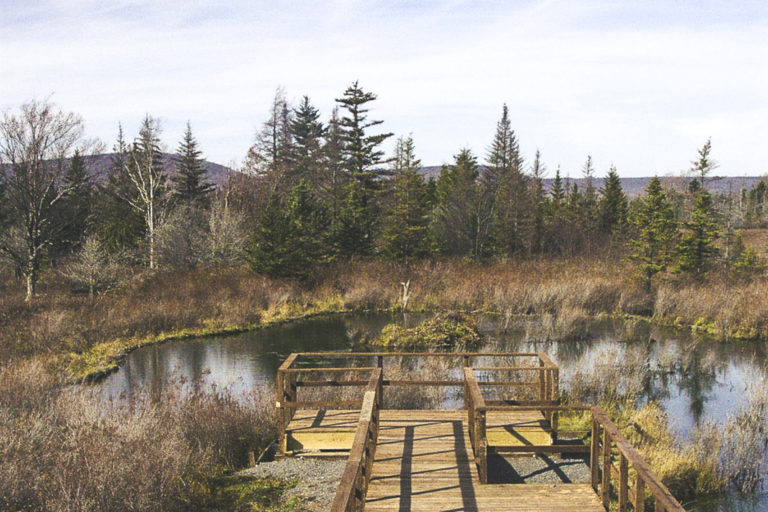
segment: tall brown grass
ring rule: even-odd
[[[582,333],[587,317],[605,314],[640,314],[664,323],[693,326],[723,338],[734,336],[753,338],[768,337],[768,297],[765,278],[734,282],[724,276],[715,275],[703,282],[668,276],[649,294],[634,283],[632,266],[610,259],[514,261],[481,265],[455,260],[429,261],[407,266],[377,261],[350,262],[319,268],[312,284],[265,278],[240,267],[205,268],[165,273],[138,273],[117,288],[92,302],[86,295],[73,295],[67,285],[51,273],[40,286],[41,295],[30,304],[25,304],[22,286],[6,279],[0,286],[0,360],[47,352],[81,352],[98,343],[118,338],[135,338],[165,332],[192,330],[207,332],[230,327],[248,327],[267,320],[287,318],[313,312],[398,308],[401,300],[401,282],[411,280],[409,308],[413,310],[489,311],[504,315],[531,314],[550,316],[556,332]]]
[[[234,400],[226,391],[177,395],[173,391],[159,398],[144,394],[127,404],[110,404],[89,389],[64,387],[38,363],[10,365],[0,375],[0,510],[49,511],[139,511],[195,509],[210,497],[210,477],[225,470],[245,465],[248,451],[258,450],[276,436],[272,397],[269,391],[259,390],[242,402]]]

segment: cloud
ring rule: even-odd
[[[372,115],[385,120],[385,129],[401,134],[413,133],[421,160],[432,165],[447,161],[464,145],[484,156],[503,103],[507,103],[524,152],[530,160],[538,147],[551,170],[561,163],[564,172],[576,176],[589,153],[602,173],[613,161],[623,176],[683,171],[709,135],[723,174],[766,173],[762,139],[768,128],[766,10],[761,4],[643,2],[375,2],[100,2],[82,0],[3,7],[0,25],[0,108],[13,108],[26,99],[55,92],[53,99],[64,108],[82,113],[91,133],[111,142],[119,120],[131,134],[146,112],[163,118],[167,143],[174,148],[189,118],[209,158],[223,162],[242,158],[266,114],[276,86],[283,85],[292,99],[307,93],[327,116],[346,86],[354,80],[379,95]]]

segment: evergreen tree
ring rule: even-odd
[[[209,195],[216,187],[207,180],[207,171],[202,154],[198,147],[198,143],[192,133],[190,124],[188,121],[183,139],[178,148],[174,161],[177,174],[173,177],[174,195],[179,201],[190,203],[207,204]]]
[[[368,120],[367,114],[370,110],[365,106],[378,98],[375,94],[363,91],[356,80],[352,85],[345,90],[343,97],[335,100],[345,112],[340,121],[340,125],[343,142],[343,159],[350,174],[367,186],[378,177],[378,167],[382,162],[384,152],[380,149],[380,145],[393,134],[385,133],[370,135],[366,133],[367,130],[382,124],[382,120]]]
[[[323,138],[323,144],[321,156],[322,166],[322,175],[319,185],[319,194],[321,202],[325,205],[329,215],[329,225],[331,233],[336,232],[340,210],[344,199],[346,187],[351,178],[345,169],[343,159],[343,140],[338,111],[338,106],[333,111]]]
[[[320,120],[320,112],[312,105],[308,96],[304,96],[299,106],[293,110],[293,115],[289,123],[292,144],[289,159],[291,181],[305,180],[315,194],[319,190],[321,178],[323,161],[323,149],[322,144],[325,128]]]
[[[411,258],[423,256],[428,252],[429,207],[427,186],[423,178],[417,171],[421,165],[420,160],[416,159],[413,138],[401,138],[397,141],[393,163],[394,176],[389,185],[386,217],[381,236],[382,252],[387,258],[404,261],[406,265]]]
[[[323,235],[327,228],[326,218],[322,209],[315,200],[308,185],[301,180],[292,190],[287,201],[281,200],[276,192],[271,193],[262,214],[245,250],[245,258],[254,271],[275,277],[284,277],[306,279],[311,275],[312,265],[325,260],[327,242]]]
[[[60,240],[55,249],[54,253],[65,254],[70,253],[78,248],[84,240],[90,219],[93,199],[93,187],[92,178],[87,170],[85,161],[81,154],[76,150],[69,162],[69,167],[64,179],[64,187],[67,191],[59,205],[59,217],[62,224],[60,235]]]
[[[271,189],[283,194],[290,190],[290,182],[285,179],[290,161],[291,147],[291,133],[290,129],[291,117],[291,111],[282,88],[278,88],[273,99],[268,120],[264,123],[246,157],[245,168],[248,173],[268,178]]]
[[[711,144],[711,139],[710,137],[698,152],[698,159],[691,162],[692,166],[691,171],[699,177],[701,188],[704,188],[706,176],[719,166],[717,164],[710,156],[712,147]]]
[[[359,180],[352,180],[345,187],[345,194],[340,204],[334,230],[332,236],[335,253],[344,256],[360,255],[364,256],[371,255],[373,251],[372,223],[374,218],[372,196]]]
[[[111,253],[115,253],[136,248],[139,242],[144,235],[145,227],[140,213],[130,205],[126,198],[130,197],[134,201],[138,200],[137,193],[128,175],[129,148],[124,138],[122,126],[119,124],[117,141],[113,147],[113,153],[106,183],[99,191],[96,207],[99,213],[95,217],[98,224],[98,232],[104,248]]]
[[[463,149],[454,158],[454,164],[443,166],[437,185],[437,204],[434,227],[437,240],[441,242],[441,250],[446,254],[469,255],[478,260],[488,253],[488,244],[492,221],[492,205],[484,189],[478,182],[479,171],[476,157],[467,149]]]
[[[629,243],[631,251],[630,259],[637,263],[640,275],[646,287],[650,289],[653,276],[667,267],[674,254],[674,244],[677,233],[677,228],[672,207],[663,190],[659,178],[655,176],[649,183],[646,189],[646,195],[639,199],[639,205],[632,219],[632,224],[636,231]]]
[[[342,143],[342,160],[345,168],[353,182],[347,185],[343,204],[338,213],[335,236],[336,246],[342,254],[352,254],[367,255],[372,252],[377,214],[375,196],[379,186],[383,153],[379,146],[393,134],[389,133],[370,135],[365,131],[382,124],[381,120],[369,120],[367,104],[376,99],[376,94],[363,91],[355,81],[344,93],[343,97],[335,100],[345,112],[339,123],[339,133]]]
[[[698,276],[703,275],[709,268],[713,259],[717,256],[719,249],[714,245],[719,233],[711,196],[706,190],[702,190],[696,198],[693,211],[690,220],[684,224],[685,228],[679,247],[679,270],[690,272]]]
[[[620,178],[615,167],[611,166],[600,193],[599,207],[600,223],[602,232],[609,235],[613,235],[623,232],[626,223],[628,204],[626,196],[623,191]]]
[[[545,172],[545,167],[541,160],[540,152],[537,148],[531,170],[532,181],[531,182],[531,197],[534,208],[533,219],[532,242],[532,250],[536,253],[540,253],[544,245],[545,231],[545,218],[547,207],[546,195],[544,189],[543,180]]]
[[[578,207],[578,214],[580,231],[586,243],[587,250],[592,250],[596,240],[596,236],[600,226],[600,222],[598,204],[598,194],[593,182],[595,171],[592,162],[591,155],[588,155],[582,171],[585,182],[584,192]]]
[[[482,193],[488,196],[485,200],[491,204],[493,221],[492,236],[497,254],[506,256],[518,253],[528,252],[533,228],[533,208],[528,177],[522,171],[523,164],[516,135],[511,127],[507,106],[504,105],[493,142],[489,151],[482,181],[483,186]]]
[[[765,180],[760,180],[760,182],[747,193],[747,204],[745,217],[745,221],[749,227],[762,227],[765,210],[765,204],[768,199],[768,186]]]
[[[551,203],[554,207],[558,207],[564,203],[566,197],[566,193],[561,175],[560,167],[558,166],[555,176],[553,180],[552,185],[550,192]]]

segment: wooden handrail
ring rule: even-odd
[[[377,443],[379,428],[379,413],[381,405],[382,377],[382,371],[380,367],[371,371],[371,377],[365,391],[357,430],[346,466],[338,489],[331,507],[331,512],[358,512],[363,510]]]
[[[618,498],[618,512],[626,512],[630,497],[634,511],[643,511],[645,507],[645,489],[649,490],[655,499],[655,512],[685,512],[685,510],[653,472],[642,457],[622,434],[618,428],[599,407],[592,407],[592,443],[590,452],[592,460],[591,482],[594,490],[601,496],[604,506],[608,507],[611,495],[612,477],[619,481],[616,491]],[[613,445],[618,450],[619,466],[617,470],[611,461]],[[635,471],[636,475],[634,485],[630,487],[628,479],[630,465]],[[602,470],[602,478],[600,478],[600,470]],[[601,458],[601,465],[597,462]],[[599,435],[602,428],[602,436]]]
[[[468,415],[468,428],[472,447],[478,472],[478,476],[481,483],[487,483],[487,458],[488,446],[486,432],[486,413],[487,407],[476,378],[473,367],[464,367],[465,397],[465,404]]]

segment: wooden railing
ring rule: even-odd
[[[481,483],[487,483],[488,478],[487,471],[487,458],[488,446],[486,432],[486,404],[477,381],[473,368],[464,367],[464,386],[465,406],[468,413],[468,427],[471,444],[477,465],[478,475]]]
[[[382,378],[382,368],[374,368],[372,372],[362,402],[362,408],[356,433],[347,463],[331,508],[331,512],[357,512],[363,510],[375,454],[379,430],[379,414],[381,406]]]
[[[489,454],[531,454],[576,453],[589,454],[592,487],[599,496],[606,510],[629,511],[646,512],[646,501],[651,500],[654,512],[685,512],[685,510],[647,465],[641,456],[621,433],[618,428],[599,407],[538,405],[515,406],[505,405],[487,405],[474,381],[473,369],[467,368],[465,374],[470,437],[481,483],[487,483],[488,472],[487,467]],[[589,411],[591,415],[591,432],[584,432],[585,436],[591,434],[590,444],[564,444],[501,446],[489,446],[486,437],[486,414],[492,411],[535,411],[553,415],[565,412],[571,413]],[[616,504],[616,508],[611,508],[612,503]],[[630,468],[633,475],[630,479]]]
[[[593,407],[590,453],[591,475],[591,483],[593,488],[600,496],[604,506],[608,509],[614,495],[618,500],[618,512],[627,512],[629,504],[635,512],[644,512],[648,490],[652,498],[655,512],[685,512],[680,503],[675,499],[629,442],[621,433],[618,428],[599,407]],[[630,483],[630,468],[634,469],[634,477]],[[613,462],[614,458],[618,460],[618,469]]]
[[[474,370],[488,374],[517,372],[533,374],[525,380],[511,380],[507,377],[498,380],[486,381],[473,379],[477,388],[538,388],[538,400],[486,401],[486,405],[521,405],[558,403],[559,369],[545,354],[533,352],[504,352],[490,353],[468,352],[447,352],[443,353],[425,352],[309,352],[291,354],[278,369],[276,398],[279,420],[279,451],[285,455],[287,451],[286,430],[297,409],[358,409],[363,405],[361,400],[302,401],[298,399],[298,389],[304,387],[331,387],[366,386],[368,381],[355,375],[369,372],[375,368],[384,368],[387,360],[398,358],[430,358],[453,359],[457,361],[456,369],[469,367],[479,358],[523,360],[526,364],[502,366],[474,366]],[[430,386],[465,387],[466,399],[466,380],[463,375],[461,380],[447,378],[441,379],[387,379],[383,373],[379,400],[383,402],[384,386]],[[365,366],[320,367],[299,365],[310,361],[314,358],[349,360],[362,359],[370,362]],[[557,417],[550,415],[549,420],[556,425]],[[327,374],[337,374],[339,378],[328,378]]]

